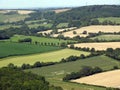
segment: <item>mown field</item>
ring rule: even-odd
[[[36,42],[34,41],[45,43],[55,43],[56,44],[64,42],[66,43],[69,42],[75,42],[77,41],[69,40],[64,40],[60,39],[59,41],[59,39],[49,38],[42,37],[30,36],[18,35],[15,35],[9,39],[14,42],[18,42],[19,39],[31,38],[33,43],[34,42]]]
[[[18,21],[23,20],[27,17],[30,17],[27,15],[19,15],[21,14],[8,15],[0,14],[0,22],[14,22]]]
[[[91,38],[92,39],[105,40],[109,40],[107,41],[114,40],[120,40],[120,35],[114,35],[110,34],[112,35],[108,34],[110,35],[102,35]]]
[[[99,21],[101,23],[105,21],[110,21],[114,23],[114,22],[120,24],[120,17],[108,17],[104,18],[97,18]]]
[[[96,74],[89,76],[74,80],[72,80],[72,82],[83,83],[94,85],[105,86],[106,87],[110,87],[119,88],[120,87],[119,82],[120,78],[119,74],[120,76],[120,70],[112,70],[114,71],[109,71],[101,73]],[[112,75],[112,79],[111,77]]]
[[[114,48],[112,49],[120,48],[120,42],[103,42],[99,43],[82,43],[74,44],[75,47],[79,47],[83,48],[85,47],[88,48],[86,47],[91,48],[95,48],[95,50],[106,50],[108,48]]]
[[[88,52],[80,51],[69,49],[61,49],[63,50],[51,51],[53,52],[40,53],[31,55],[17,56],[10,57],[6,58],[0,59],[0,67],[2,67],[8,65],[10,63],[12,63],[18,66],[20,66],[24,63],[33,65],[34,63],[38,61],[43,62],[59,62],[62,58],[66,58],[72,55],[79,56],[82,54],[86,55],[90,55],[89,54]],[[48,49],[46,48],[42,48],[45,52],[45,49]],[[29,49],[31,49],[30,47]]]
[[[0,58],[10,56],[23,55],[27,54],[42,53],[52,51],[62,49],[60,47],[46,46],[41,46],[32,44],[22,43],[16,43],[4,42],[0,42]]]
[[[73,87],[74,89],[75,90],[106,90],[106,89],[101,87],[97,87],[85,85],[73,83],[63,82],[62,79],[65,75],[72,72],[76,72],[80,70],[82,66],[93,66],[91,67],[97,66],[103,69],[104,70],[109,70],[113,68],[113,66],[119,66],[120,62],[117,61],[108,57],[101,55],[103,56],[98,56],[85,59],[79,60],[78,61],[70,62],[59,64],[54,65],[45,67],[38,68],[26,70],[27,71],[31,71],[33,73],[40,75],[44,75],[50,83],[56,85],[56,86],[60,86],[64,88],[64,90],[72,90]]]

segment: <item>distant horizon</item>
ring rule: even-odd
[[[120,0],[91,0],[93,1],[89,0],[83,0],[85,1],[81,0],[76,0],[78,1],[72,0],[63,0],[65,1],[61,0],[51,0],[53,1],[49,0],[0,0],[0,9],[29,9],[44,8],[62,8],[67,7],[65,8],[70,7],[79,7],[83,6],[96,5],[120,5]]]

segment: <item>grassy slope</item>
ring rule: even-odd
[[[47,46],[42,46],[30,44],[20,43],[16,43],[4,42],[0,42],[0,57],[1,57],[11,56],[12,54],[12,56],[19,55],[29,54],[40,53],[51,51],[57,50],[61,49],[59,47]]]
[[[120,35],[99,35],[101,36],[97,36],[90,39],[94,39],[105,40],[109,40],[107,41],[112,40],[120,40]]]
[[[0,22],[14,22],[18,21],[23,20],[27,17],[29,16],[27,15],[19,15],[21,14],[8,15],[0,14]]]
[[[19,35],[15,35],[15,36],[11,38],[11,40],[16,42],[17,41],[20,39],[29,38],[31,38],[33,42],[37,41],[38,42],[42,42],[45,43],[43,42],[52,43],[56,43],[56,44],[64,42],[74,42],[71,40],[62,40],[50,38],[41,37],[29,36]]]
[[[120,23],[120,17],[108,17],[104,18],[96,18],[100,21],[98,22],[103,22],[107,20],[108,21],[119,23]]]
[[[62,58],[66,58],[72,55],[75,55],[80,56],[78,55],[83,54],[87,55],[90,53],[86,52],[80,51],[69,49],[64,49],[60,50],[51,52],[44,53],[29,55],[21,56],[17,56],[11,57],[0,59],[1,60],[0,63],[0,67],[2,67],[9,64],[10,63],[12,63],[18,66],[20,66],[24,63],[29,64],[33,64],[38,61],[43,62],[57,62],[61,60]],[[43,48],[41,49],[45,49],[47,48]]]
[[[44,75],[48,80],[49,81],[53,84],[55,85],[64,87],[65,90],[71,90],[71,88],[74,88],[76,90],[84,90],[84,88],[89,88],[93,88],[93,90],[105,90],[104,88],[89,86],[78,84],[72,83],[62,82],[61,80],[67,72],[68,73],[75,72],[80,70],[82,66],[96,66],[100,67],[105,70],[109,70],[110,69],[114,67],[112,66],[118,65],[120,64],[117,60],[116,62],[115,60],[105,56],[98,56],[90,58],[89,58],[82,60],[75,61],[73,62],[69,62],[61,64],[54,65],[40,68],[32,69],[26,71],[30,71],[39,75]],[[88,90],[90,89],[86,89]],[[81,88],[83,89],[80,89]]]

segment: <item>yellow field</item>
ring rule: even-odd
[[[84,47],[95,48],[95,50],[106,50],[107,48],[111,48],[115,49],[116,48],[120,48],[120,42],[106,42],[102,43],[84,43],[74,44],[75,47],[79,47],[84,48]]]
[[[95,85],[103,86],[107,87],[111,87],[120,88],[120,70],[113,70],[115,71],[110,71],[97,74],[89,76],[74,80],[72,80],[72,82],[83,83]]]
[[[57,13],[65,12],[71,9],[58,9],[53,11],[55,11],[55,13]]]
[[[56,51],[55,51],[44,53],[29,55],[19,56],[15,56],[6,58],[0,59],[0,67],[2,67],[8,65],[10,63],[12,63],[18,66],[20,66],[24,63],[29,64],[33,64],[38,61],[43,62],[59,62],[62,58],[66,58],[72,55],[79,56],[81,55],[79,54],[89,55],[89,53],[88,52],[80,51],[69,49],[64,49]]]
[[[66,37],[71,37],[71,38],[78,35],[84,37],[88,36],[88,33],[98,33],[99,31],[104,32],[113,32],[111,33],[116,32],[120,32],[120,26],[115,25],[117,26],[106,25],[102,26],[104,25],[91,25],[93,26],[88,26],[84,27],[71,31],[69,31],[62,34]],[[87,31],[87,34],[81,34],[85,31]],[[78,34],[73,34],[73,31],[76,31],[77,33]]]

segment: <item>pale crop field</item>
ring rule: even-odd
[[[98,33],[99,31],[107,33],[108,32],[112,33],[115,32],[120,32],[120,26],[115,25],[117,26],[107,25],[91,25],[93,26],[88,26],[84,27],[71,31],[69,31],[62,34],[66,37],[71,37],[71,38],[75,36],[80,36],[84,37],[88,36],[88,33]],[[78,34],[73,34],[73,31],[76,31],[77,33]],[[84,31],[87,31],[87,34],[83,34]]]
[[[75,47],[79,47],[84,48],[84,47],[95,48],[95,50],[106,50],[107,48],[111,48],[115,49],[116,48],[120,48],[120,42],[106,42],[102,43],[84,43],[74,44]],[[69,45],[68,44],[68,46],[69,46]]]
[[[55,13],[57,13],[65,12],[72,9],[58,9],[53,11],[55,11]]]
[[[120,88],[120,70],[112,70],[114,71],[110,71],[97,74],[89,76],[74,80],[72,80],[72,82],[83,83],[87,84],[96,85],[108,87]]]
[[[2,67],[8,65],[10,63],[12,63],[18,66],[20,66],[24,63],[29,64],[33,64],[38,61],[43,62],[59,62],[62,58],[66,58],[72,55],[79,56],[82,54],[86,55],[90,55],[89,54],[88,52],[80,51],[69,49],[63,49],[61,50],[50,52],[39,54],[27,55],[21,56],[17,56],[11,57],[0,59],[0,67]]]
[[[21,14],[29,14],[34,12],[35,11],[25,10],[18,10],[18,13]]]

